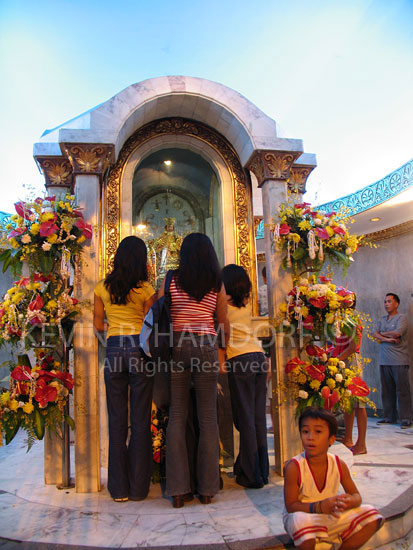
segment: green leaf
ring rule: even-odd
[[[3,423],[3,428],[5,436],[5,442],[7,446],[12,440],[13,440],[19,429],[21,422],[21,418],[20,418],[16,415],[12,422],[11,423],[7,422]]]
[[[51,271],[53,267],[54,262],[53,258],[45,254],[43,255],[39,255],[39,256],[38,260],[41,273],[46,275],[50,274]]]
[[[298,261],[302,259],[306,254],[306,253],[305,249],[299,247],[293,252],[292,256],[294,260]]]
[[[11,254],[11,249],[4,249],[0,254],[0,261],[5,261]]]
[[[18,355],[17,358],[17,364],[21,366],[26,366],[30,368],[31,368],[31,363],[29,358],[27,354],[23,354],[25,355]]]
[[[34,417],[33,427],[37,438],[40,440],[43,439],[45,431],[45,421],[44,416],[40,413],[38,409],[35,409],[33,413]]]
[[[75,430],[75,423],[73,418],[69,415],[65,415],[65,420],[66,422],[73,431]]]

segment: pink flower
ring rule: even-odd
[[[14,204],[16,212],[20,216],[24,219],[29,220],[31,215],[33,215],[32,211],[26,207],[26,203],[21,201],[18,202]]]
[[[314,326],[314,319],[312,315],[309,315],[303,319],[303,328],[306,330],[312,330]]]
[[[284,223],[280,225],[279,232],[280,235],[287,235],[290,233],[291,229],[291,227],[287,224]]]
[[[83,232],[83,234],[86,238],[87,239],[91,239],[93,234],[92,230],[92,226],[84,221],[81,217],[75,221],[74,225]]]
[[[47,237],[52,235],[56,233],[59,229],[59,228],[54,222],[54,220],[50,220],[52,221],[45,222],[41,224],[39,233],[41,237]]]
[[[35,299],[31,301],[28,307],[28,308],[30,311],[34,311],[41,310],[44,304],[43,300],[41,296],[37,295]]]
[[[339,226],[333,226],[332,228],[334,232],[334,233],[339,234],[345,235],[343,234],[345,234],[345,230]]]
[[[331,393],[329,388],[326,386],[324,386],[321,391],[321,394],[324,399],[324,408],[330,411],[339,400],[339,393],[335,390]]]
[[[329,235],[326,229],[325,228],[315,227],[315,232],[316,232],[318,237],[322,240],[326,240],[329,239]]]
[[[13,230],[8,234],[8,238],[11,239],[9,238],[17,237],[21,235],[26,232],[25,228],[23,228],[17,227],[17,228]]]

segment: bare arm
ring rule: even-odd
[[[144,302],[144,316],[145,316],[149,309],[150,309],[157,299],[158,298],[157,293],[154,293],[153,295]]]
[[[337,495],[337,499],[336,506],[340,512],[342,511],[360,506],[362,502],[361,496],[352,478],[348,468],[346,464],[340,459],[340,463],[342,471],[342,477],[341,484],[346,493]]]
[[[96,331],[101,332],[105,331],[105,314],[104,305],[102,299],[94,293],[94,307],[93,324]]]
[[[349,357],[355,353],[357,349],[357,345],[355,340],[353,339],[349,341],[348,345],[344,351],[336,358],[339,360],[344,361]]]
[[[397,343],[399,342],[398,338],[391,337],[387,336],[384,336],[385,333],[374,332],[372,336],[377,340],[380,342]]]
[[[223,283],[220,290],[218,294],[217,301],[216,313],[219,330],[224,333],[225,343],[229,341],[230,333],[230,327],[227,315],[227,297]]]

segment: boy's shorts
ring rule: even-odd
[[[343,542],[360,530],[372,521],[380,520],[380,526],[384,519],[375,508],[369,505],[362,505],[359,507],[342,512],[338,518],[331,515],[321,514],[312,514],[305,512],[284,513],[283,517],[284,527],[287,532],[294,542],[295,546],[302,544],[305,540],[316,539],[316,550],[334,550],[340,547]]]

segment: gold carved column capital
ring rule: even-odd
[[[36,157],[36,160],[45,178],[45,185],[47,189],[51,187],[55,189],[58,188],[67,189],[71,191],[73,187],[73,172],[72,167],[68,159],[62,156],[63,157]]]
[[[294,162],[302,153],[298,151],[270,151],[256,150],[246,167],[254,173],[258,181],[258,186],[261,187],[266,180],[287,180],[290,175],[290,169]]]
[[[72,166],[74,174],[93,174],[102,176],[114,160],[114,146],[109,144],[62,144],[62,148],[69,161]]]
[[[316,166],[293,165],[290,170],[290,176],[287,182],[287,186],[290,192],[295,193],[304,194],[306,191],[306,183],[309,175]]]

